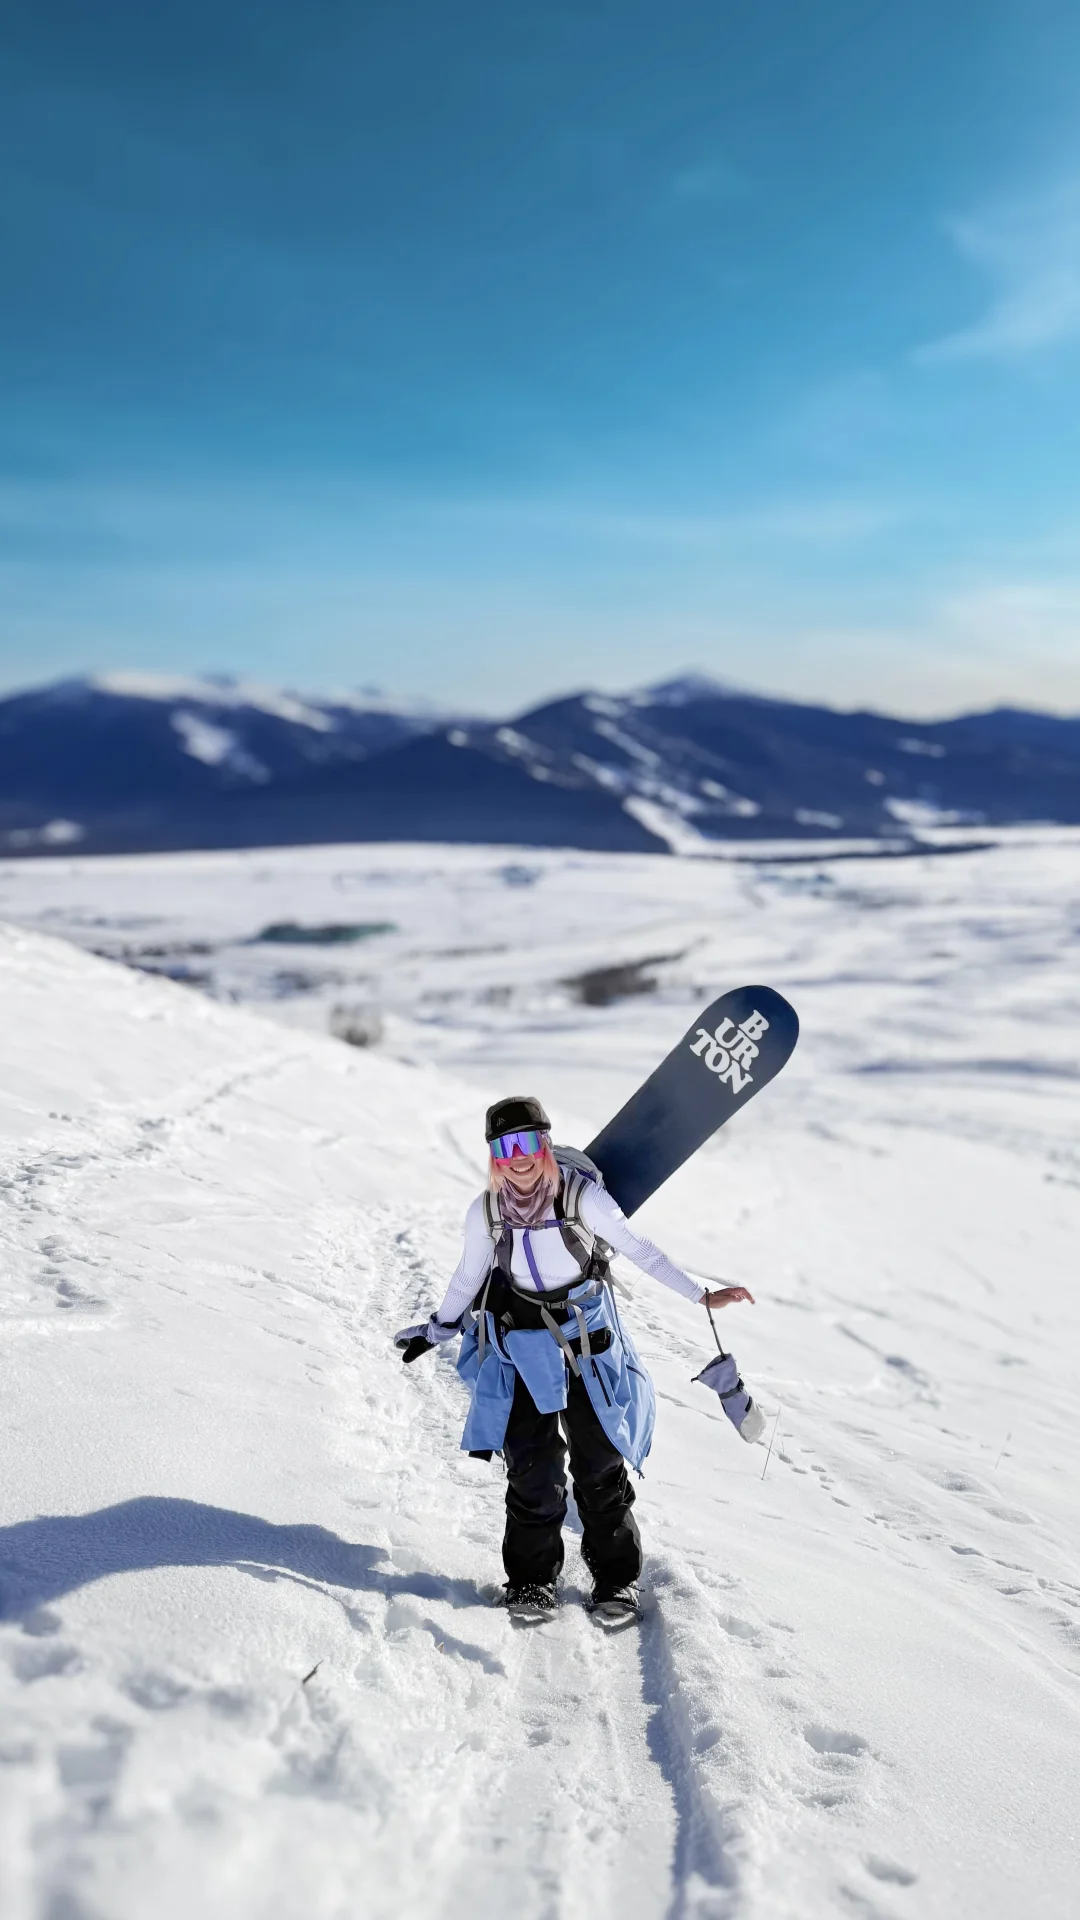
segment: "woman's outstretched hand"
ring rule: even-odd
[[[715,1309],[725,1307],[730,1304],[745,1301],[755,1305],[754,1297],[747,1288],[740,1286],[728,1286],[705,1293],[700,1304],[708,1308]]]

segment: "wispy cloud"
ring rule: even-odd
[[[1077,682],[1076,664],[1080,634],[1080,575],[1063,573],[1054,575],[1004,578],[971,583],[946,596],[939,606],[941,630],[980,655],[1023,664],[1035,679],[1037,665],[1069,669],[1074,686]]]
[[[907,502],[843,496],[779,499],[748,507],[682,512],[606,505],[593,499],[563,495],[550,497],[478,497],[443,502],[442,512],[450,518],[488,523],[528,533],[569,536],[581,542],[599,542],[657,549],[719,551],[755,544],[839,548],[875,540],[919,516]]]
[[[704,156],[679,168],[671,178],[671,194],[679,201],[725,203],[743,197],[746,191],[745,183],[733,167],[724,159],[718,156]]]
[[[1028,357],[1080,335],[1080,175],[1074,175],[1033,197],[1018,199],[948,222],[948,231],[960,255],[991,282],[992,296],[982,316],[971,325],[923,347],[917,357],[925,363],[987,360],[1010,361]]]

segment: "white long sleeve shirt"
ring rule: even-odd
[[[670,1260],[655,1244],[634,1230],[608,1191],[591,1183],[582,1189],[579,1207],[582,1222],[618,1252],[629,1258],[637,1267],[687,1299],[699,1302],[706,1290]],[[495,1246],[487,1225],[483,1194],[472,1203],[466,1216],[463,1252],[435,1317],[445,1326],[456,1320],[471,1303],[491,1268]],[[511,1271],[515,1285],[522,1290],[541,1293],[580,1280],[581,1270],[555,1226],[528,1229],[529,1245],[542,1285],[538,1290],[524,1250],[524,1229],[512,1229]]]

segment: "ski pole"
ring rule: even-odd
[[[783,1410],[781,1405],[778,1410],[761,1478],[764,1480],[780,1426],[781,1415]]]

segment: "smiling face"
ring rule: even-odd
[[[501,1176],[514,1186],[523,1191],[531,1191],[539,1179],[543,1177],[546,1153],[524,1154],[517,1149],[510,1160],[496,1163]]]
[[[491,1183],[495,1192],[508,1189],[525,1201],[546,1184],[553,1192],[558,1183],[558,1169],[547,1136],[540,1135],[540,1151],[528,1153],[515,1145],[510,1159],[493,1158],[491,1162]]]

